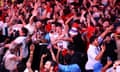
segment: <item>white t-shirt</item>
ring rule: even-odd
[[[4,59],[5,57],[5,67],[6,69],[11,71],[16,69],[18,62],[16,60],[10,59],[17,56],[15,54],[11,54],[9,50],[6,52]]]
[[[88,60],[85,66],[85,69],[88,70],[93,70],[94,64],[101,62],[99,61],[101,60],[95,60],[95,58],[99,53],[100,51],[100,47],[99,46],[97,47],[91,44],[90,43],[88,50],[87,49]],[[103,40],[103,38],[99,37],[98,38],[98,42],[100,45]]]
[[[68,43],[69,42],[64,40],[60,40],[57,42],[57,46],[60,46],[58,47],[62,46],[62,48],[67,49]],[[55,41],[54,40],[59,38],[60,36],[56,33],[52,33],[54,34],[49,33],[50,39],[51,41]],[[64,37],[68,37],[66,34]]]
[[[2,25],[3,35],[5,35],[5,27],[7,27],[7,23],[5,23]]]
[[[2,28],[4,23],[2,22],[4,21],[0,21],[0,27]]]
[[[57,46],[61,46],[61,44],[63,49],[67,49],[68,47],[69,42],[64,40],[60,40],[57,44]],[[67,33],[64,37],[64,38],[68,38],[68,37]]]
[[[26,41],[25,41],[27,37],[23,36],[21,36],[17,37],[14,41],[14,42],[19,44],[22,43],[22,47],[20,48],[22,48],[22,52],[23,58],[26,58],[28,55],[28,46],[26,45]]]
[[[16,31],[20,30],[23,26],[22,24],[16,24],[12,26],[12,30],[16,30]]]
[[[88,60],[85,67],[87,71],[88,70],[92,69],[93,70],[94,63],[95,64],[97,63],[101,61],[94,60],[96,59],[94,58],[98,55],[99,51],[98,49],[100,48],[97,48],[97,47],[93,45],[89,45],[88,52],[87,50]]]
[[[29,34],[33,34],[35,30],[35,25],[34,24],[30,25],[32,24],[28,24],[24,27],[28,29],[29,33]]]

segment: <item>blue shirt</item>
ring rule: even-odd
[[[59,65],[59,71],[57,72],[81,72],[81,70],[77,64],[64,65],[60,64]]]

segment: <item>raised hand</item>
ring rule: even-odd
[[[106,49],[106,47],[103,43],[101,46],[101,50],[103,53]]]
[[[46,54],[44,54],[40,57],[43,58],[44,58],[48,55]]]

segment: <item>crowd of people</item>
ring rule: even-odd
[[[120,72],[120,37],[120,1],[118,0],[0,0],[0,72]]]

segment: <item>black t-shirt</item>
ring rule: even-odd
[[[73,43],[70,44],[76,45],[75,46],[74,51],[78,52],[85,53],[85,50],[86,46],[84,42],[81,37],[81,34],[76,35],[78,36],[73,37]]]
[[[110,43],[105,43],[106,47],[106,50],[103,55],[102,60],[103,65],[105,65],[107,61],[107,59],[109,56],[110,60],[114,61],[117,60],[117,54],[115,53],[116,45],[115,41],[111,40]]]
[[[0,35],[0,43],[4,42],[6,38],[4,35]]]
[[[71,64],[78,64],[82,71],[85,72],[85,65],[87,61],[87,54],[78,52],[75,52],[72,56],[71,60]]]

